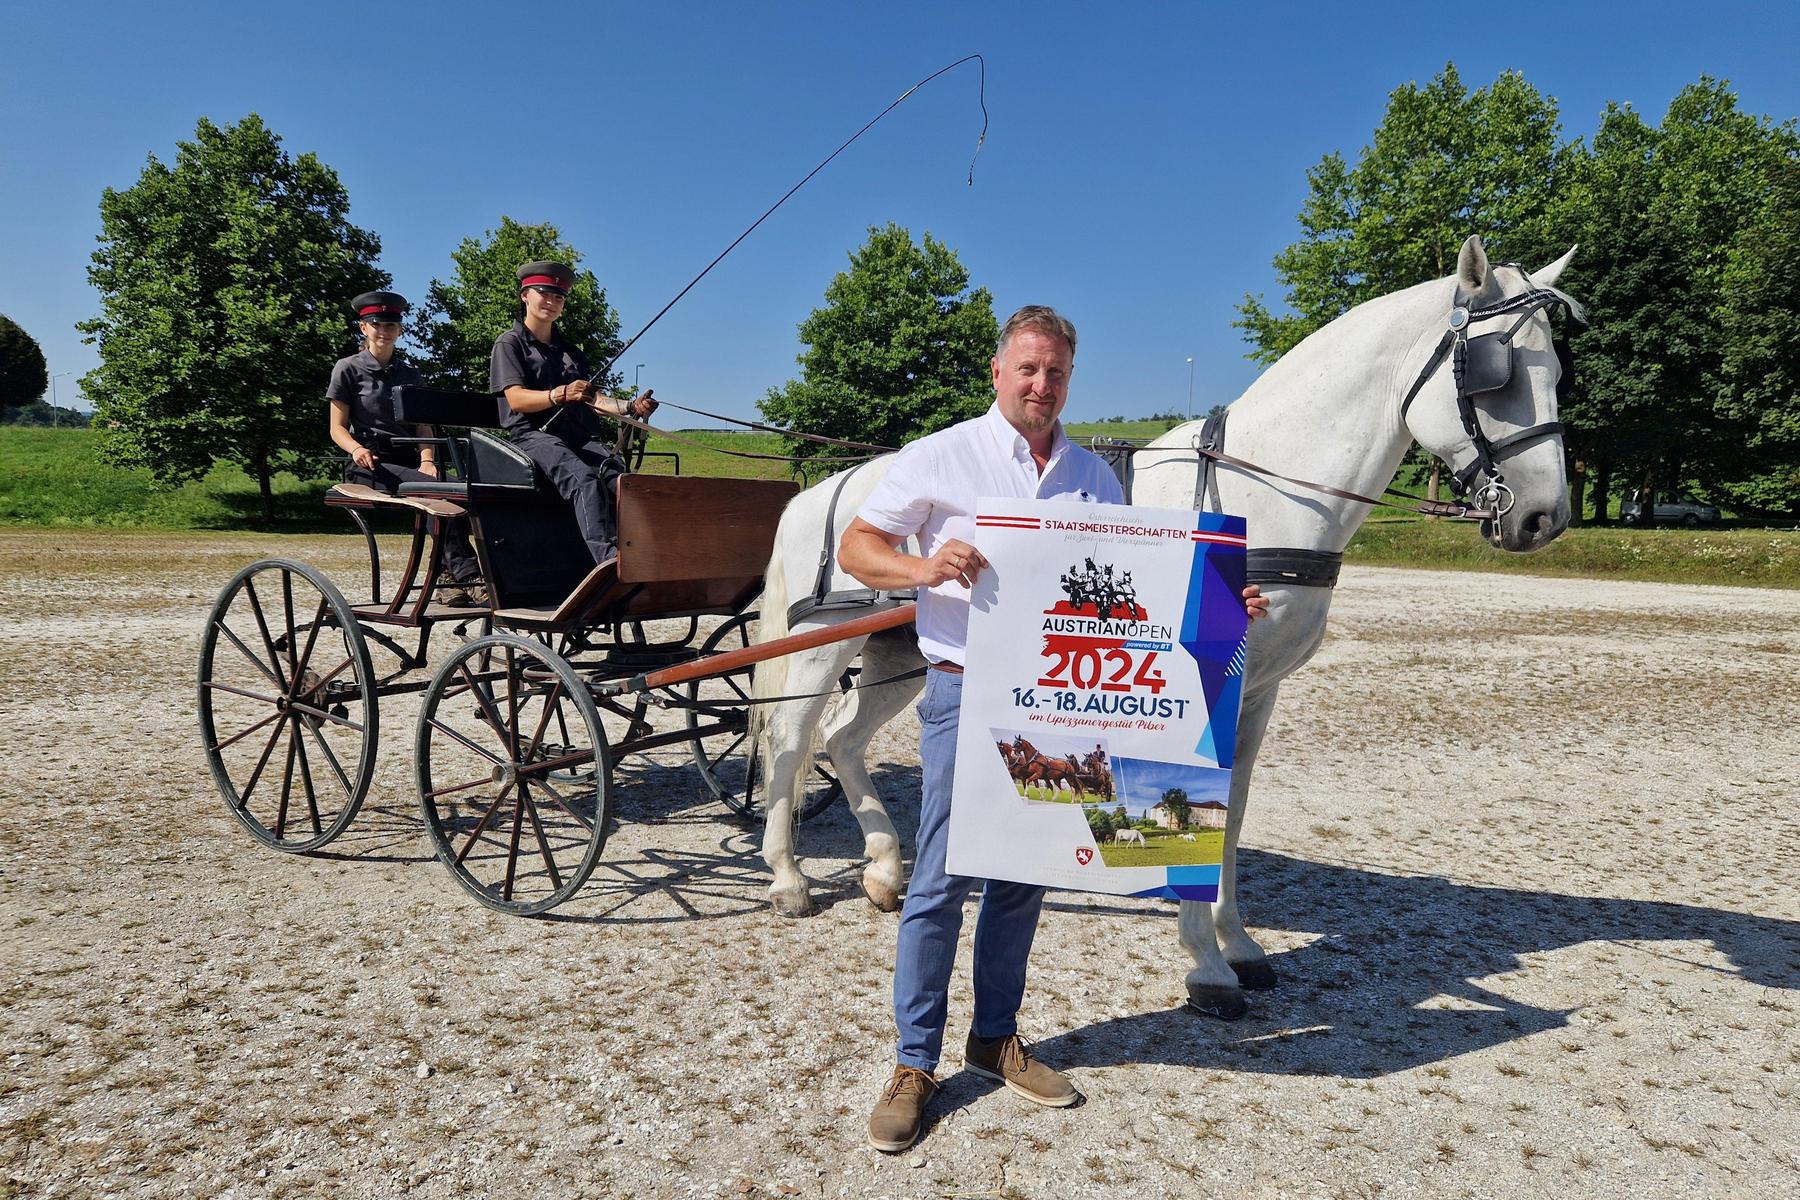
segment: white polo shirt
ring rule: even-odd
[[[857,515],[872,526],[896,536],[919,536],[922,554],[928,557],[953,538],[982,549],[974,522],[978,501],[985,497],[1123,503],[1122,489],[1115,475],[1100,457],[1067,441],[1059,421],[1054,430],[1049,460],[1040,476],[1025,439],[1005,419],[996,402],[984,415],[923,438],[904,447]],[[969,591],[953,579],[919,594],[916,627],[920,646],[927,659],[963,665],[969,615]]]

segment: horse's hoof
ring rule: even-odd
[[[1239,988],[1200,985],[1190,986],[1188,998],[1184,1006],[1188,1010],[1197,1014],[1231,1022],[1241,1018],[1248,1012],[1248,1004]]]
[[[803,891],[798,893],[771,893],[769,898],[771,907],[777,915],[790,918],[801,918],[813,915],[817,908],[807,892]]]
[[[901,907],[901,896],[899,890],[884,881],[871,879],[867,873],[862,878],[861,885],[867,899],[880,911],[885,913],[894,912]]]
[[[1278,975],[1264,958],[1240,963],[1229,963],[1235,973],[1240,988],[1248,990],[1267,990],[1276,987],[1278,982]]]

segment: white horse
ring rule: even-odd
[[[1463,423],[1452,363],[1443,358],[1445,331],[1512,333],[1499,358],[1512,369],[1502,386],[1475,396],[1480,431],[1503,462],[1505,489],[1488,493],[1500,515],[1480,527],[1491,544],[1514,553],[1539,549],[1563,531],[1570,516],[1562,440],[1543,427],[1556,420],[1556,386],[1561,370],[1548,317],[1523,297],[1552,295],[1579,318],[1580,307],[1553,287],[1575,252],[1533,273],[1491,264],[1479,239],[1471,236],[1459,254],[1456,274],[1364,303],[1308,337],[1268,370],[1230,407],[1226,453],[1275,473],[1367,496],[1383,490],[1414,439],[1457,470],[1473,467],[1478,449]],[[1196,964],[1185,978],[1192,1009],[1229,1020],[1247,1011],[1242,989],[1274,986],[1275,974],[1241,922],[1234,863],[1252,772],[1280,682],[1309,659],[1323,641],[1331,588],[1265,581],[1270,615],[1251,624],[1217,903],[1181,902],[1179,937]],[[862,760],[868,742],[920,689],[916,680],[851,691],[832,704],[824,697],[753,708],[764,745],[766,819],[763,854],[774,875],[769,896],[777,913],[803,916],[813,905],[794,855],[792,817],[799,787],[819,746],[827,753],[865,837],[864,892],[883,911],[896,908],[904,878],[899,843]],[[1247,517],[1250,545],[1340,554],[1368,512],[1369,505],[1221,464],[1214,474],[1222,510]],[[789,599],[812,592],[821,550],[848,523],[889,465],[884,458],[856,470],[837,496],[832,538],[825,533],[838,476],[801,493],[784,513],[768,572],[759,639],[786,634]],[[754,681],[757,696],[827,692],[860,652],[865,680],[880,680],[923,664],[907,630],[837,643],[761,665]],[[1197,507],[1199,422],[1173,428],[1137,457],[1132,503],[1165,508]],[[813,613],[793,631],[835,624],[859,612]],[[832,561],[827,572],[831,590],[858,588]],[[1483,315],[1511,299],[1527,305],[1504,314]]]
[[[1135,844],[1140,847],[1148,848],[1145,835],[1142,831],[1127,827],[1116,831],[1112,839],[1115,844],[1122,845]]]
[[[1184,833],[1180,835],[1180,839],[1185,842],[1196,843],[1198,839],[1196,835],[1191,833]]]

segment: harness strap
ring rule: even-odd
[[[841,474],[832,492],[826,518],[813,592],[789,605],[787,620],[790,628],[816,611],[869,607],[893,601],[909,601],[916,598],[916,590],[887,591],[865,588],[828,591],[835,546],[835,518],[841,496],[850,478],[868,464],[864,463]]]
[[[1223,508],[1218,489],[1214,460],[1210,457],[1211,453],[1223,450],[1227,412],[1222,411],[1208,416],[1203,425],[1196,444],[1197,456],[1197,476],[1193,503],[1196,509],[1205,509],[1209,503],[1211,512],[1222,512]]]
[[[1343,552],[1328,552],[1297,548],[1251,548],[1246,551],[1246,582],[1250,584],[1279,584],[1330,588],[1336,586],[1343,559]]]

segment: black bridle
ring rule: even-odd
[[[1554,289],[1537,287],[1521,266],[1507,263],[1525,277],[1529,290],[1479,308],[1458,288],[1445,332],[1400,406],[1402,421],[1419,392],[1447,358],[1451,363],[1458,414],[1475,457],[1459,470],[1452,461],[1451,489],[1460,499],[1474,488],[1473,505],[1493,512],[1497,518],[1512,509],[1514,496],[1497,464],[1538,441],[1562,436],[1565,428],[1560,421],[1543,422],[1496,440],[1489,438],[1481,425],[1474,397],[1505,388],[1512,378],[1514,351],[1511,340],[1534,314],[1560,306],[1571,319],[1575,315],[1567,300]],[[1553,347],[1561,370],[1555,390],[1559,409],[1574,381],[1574,361],[1564,338],[1553,331]],[[1503,332],[1470,336],[1473,323],[1515,314],[1518,318]],[[1485,476],[1486,482],[1475,488],[1478,478]]]

